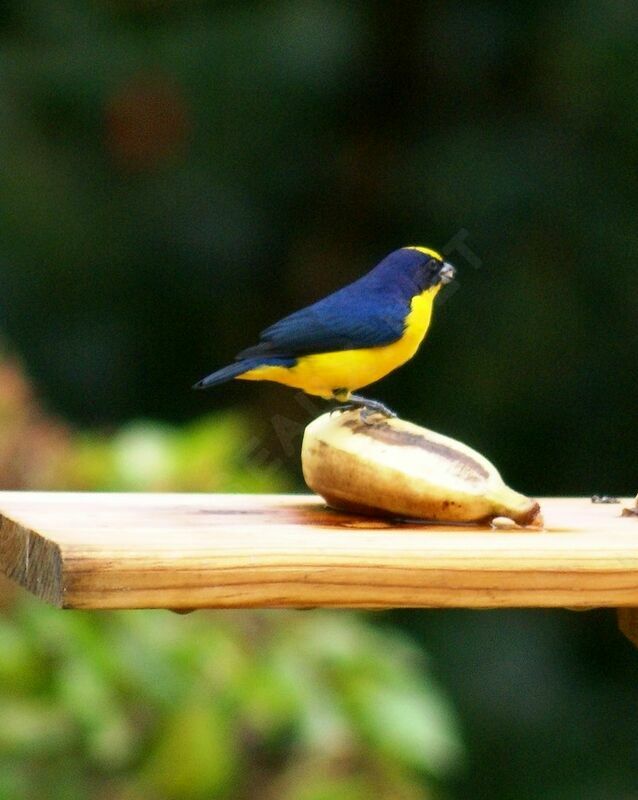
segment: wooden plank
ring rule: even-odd
[[[561,607],[638,606],[638,517],[621,517],[621,505],[594,505],[587,499],[542,499],[546,530],[494,530],[484,526],[451,526],[383,521],[331,511],[319,499],[311,496],[23,493],[4,492],[0,494],[0,570],[45,601],[67,608],[191,608],[316,606],[374,608],[409,607]]]

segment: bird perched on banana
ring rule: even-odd
[[[194,388],[205,389],[232,379],[275,382],[300,389],[308,394],[362,408],[364,416],[372,412],[394,416],[382,403],[356,395],[355,391],[379,380],[414,356],[430,325],[434,300],[442,285],[452,281],[456,270],[435,250],[419,246],[408,246],[392,252],[366,275],[323,299],[282,319],[262,332],[259,343],[240,352],[234,363],[220,369],[198,382]]]
[[[487,459],[459,442],[402,420],[380,402],[357,395],[355,391],[377,381],[413,357],[429,329],[434,301],[442,286],[454,279],[455,269],[434,250],[416,245],[395,250],[363,277],[308,307],[289,315],[262,332],[259,343],[240,352],[234,362],[196,383],[195,388],[208,388],[232,379],[274,381],[329,400],[337,400],[345,414],[320,416],[306,428],[302,448],[302,467],[307,484],[333,506],[357,512],[455,522],[483,521],[504,515],[520,524],[540,524],[539,504],[507,487],[495,467]]]

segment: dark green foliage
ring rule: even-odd
[[[404,243],[459,244],[448,256],[460,267],[459,289],[445,303],[419,358],[372,391],[404,414],[466,440],[496,460],[510,482],[531,493],[635,492],[635,431],[626,439],[627,422],[634,415],[638,238],[635,129],[638,14],[631,3],[520,4],[333,2],[246,4],[93,2],[7,3],[1,35],[0,220],[0,322],[57,408],[78,419],[101,422],[145,415],[184,419],[212,406],[252,403],[267,415],[291,412],[287,390],[236,385],[205,397],[191,395],[189,385],[251,342],[266,324],[360,275],[387,252]]]
[[[450,774],[459,759],[460,750],[450,709],[428,677],[416,649],[397,637],[373,631],[351,614],[203,612],[184,618],[167,612],[63,613],[22,597],[9,618],[0,616],[0,796],[5,800],[34,797],[70,800],[100,797],[185,800],[265,797],[306,800],[344,796],[364,800],[373,789],[378,797],[400,800],[425,800],[425,786]]]

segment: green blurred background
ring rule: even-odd
[[[638,5],[619,0],[568,2],[197,2],[193,0],[1,0],[0,19],[0,482],[3,488],[249,491],[300,490],[299,437],[315,407],[284,387],[236,383],[207,394],[193,394],[189,385],[254,341],[262,327],[361,274],[393,248],[414,243],[443,249],[460,272],[456,289],[442,297],[431,333],[418,358],[370,392],[410,418],[467,442],[492,458],[513,486],[531,494],[634,494],[638,487],[635,393],[638,340]],[[0,624],[0,798],[283,798],[287,800],[357,800],[364,797],[517,800],[628,800],[638,797],[638,657],[616,631],[612,613],[418,611],[379,615],[303,614],[58,614],[6,589]]]

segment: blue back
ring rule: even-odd
[[[402,336],[412,298],[437,281],[438,271],[427,268],[433,258],[416,250],[400,249],[391,253],[366,275],[323,299],[282,319],[262,332],[259,344],[243,351],[237,356],[238,360],[260,356],[293,357],[306,354],[365,348],[390,344]]]

